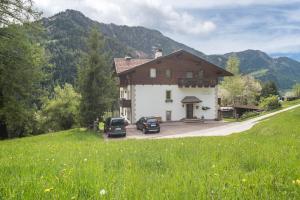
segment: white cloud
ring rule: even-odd
[[[166,4],[162,1],[152,1],[144,0],[146,1],[132,0],[103,0],[99,1],[89,0],[79,0],[75,1],[71,0],[36,0],[35,2],[37,7],[43,10],[46,16],[48,16],[67,9],[75,9],[80,11],[89,17],[100,22],[109,23],[124,24],[134,26],[138,25],[163,30],[161,31],[189,34],[206,34],[216,30],[216,25],[213,21],[197,19],[186,12],[175,9],[171,4]]]
[[[299,0],[249,0],[164,0],[163,2],[166,4],[172,4],[176,7],[187,8],[194,8],[192,9],[201,8],[205,9],[209,8],[224,7],[237,7],[255,5],[277,5],[291,3],[300,2]],[[159,0],[153,0],[156,1],[161,1]]]
[[[90,18],[100,22],[134,26],[142,26],[158,30],[177,41],[184,43],[207,54],[224,53],[232,51],[239,51],[247,49],[259,49],[270,53],[277,52],[300,52],[300,39],[299,21],[300,3],[298,10],[292,6],[300,0],[224,0],[116,0],[35,0],[36,6],[43,11],[46,16],[50,16],[66,9],[73,9],[78,10]],[[284,8],[288,4],[290,8]]]

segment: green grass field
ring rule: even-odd
[[[300,199],[300,107],[263,121],[249,131],[225,137],[211,137],[159,140],[103,140],[101,136],[78,129],[28,138],[0,141],[0,199],[140,199],[265,199]]]

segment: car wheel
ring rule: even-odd
[[[143,133],[146,134],[147,132],[147,131],[144,127],[143,129]]]
[[[160,133],[160,130],[158,130],[157,133]]]

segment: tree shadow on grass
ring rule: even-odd
[[[65,136],[67,137],[74,140],[78,140],[82,141],[87,140],[91,140],[96,139],[94,140],[103,139],[102,133],[93,131],[94,130],[90,130],[83,128],[75,128],[77,129],[73,129],[69,130],[67,135]]]

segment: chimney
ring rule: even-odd
[[[155,54],[155,59],[162,56],[162,49],[158,48],[157,47]]]
[[[129,60],[127,61],[131,60],[131,57],[130,56],[125,56],[125,60]]]

